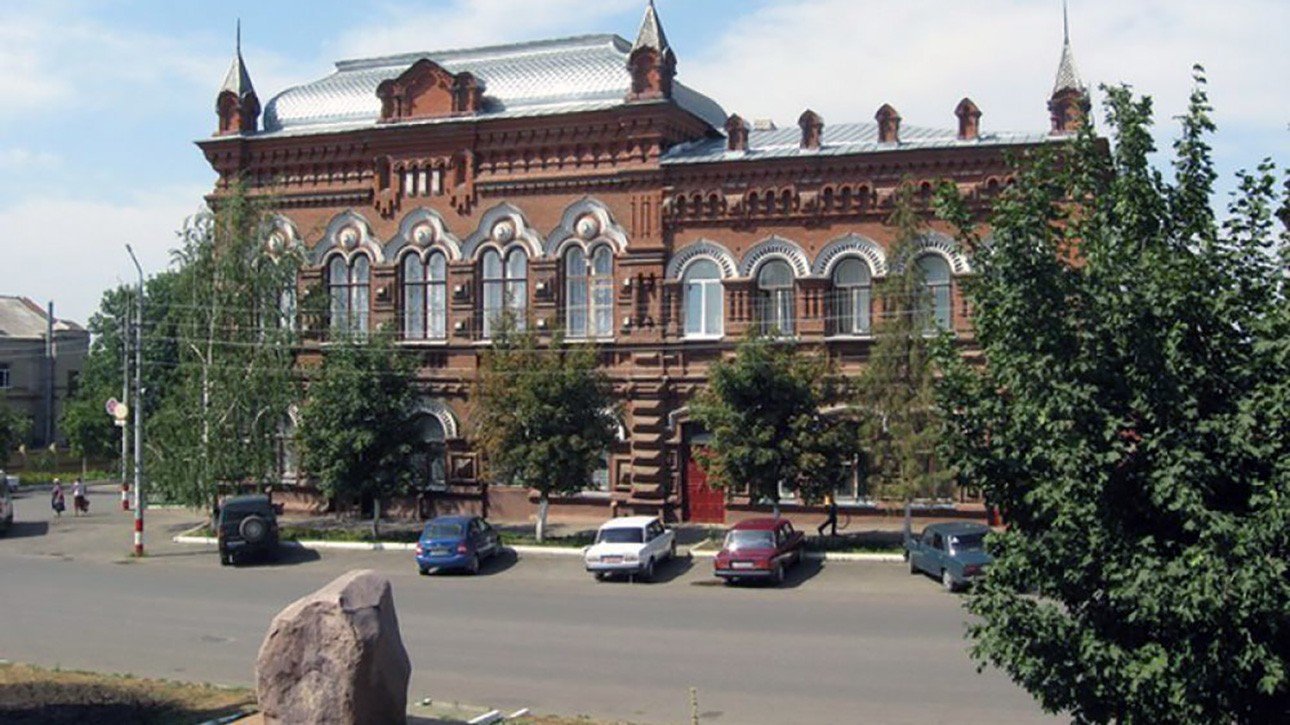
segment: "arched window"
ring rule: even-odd
[[[794,334],[794,280],[792,270],[788,263],[781,259],[773,259],[763,264],[757,275],[758,297],[758,317],[763,332],[768,333],[776,332],[787,335]]]
[[[612,306],[613,300],[612,251],[608,246],[600,245],[593,251],[589,263],[581,248],[572,246],[565,255],[565,308],[566,334],[572,338],[598,337],[603,338],[612,336]]]
[[[507,253],[503,266],[501,253],[491,249],[486,249],[481,258],[482,275],[483,337],[490,338],[503,311],[510,312],[518,329],[524,329],[527,300],[527,256],[522,249],[516,248]]]
[[[683,323],[685,337],[720,337],[723,333],[723,314],[724,310],[723,289],[720,270],[716,262],[709,259],[699,259],[692,262],[685,270],[682,277],[683,285]]]
[[[410,254],[404,257],[402,268],[402,297],[404,338],[411,340],[446,340],[446,257],[441,251],[433,250],[424,262],[417,254]]]
[[[415,488],[422,490],[443,490],[447,489],[446,464],[446,438],[444,429],[439,419],[432,415],[424,413],[417,416],[414,422],[418,431],[418,445],[412,456],[412,464]]]
[[[868,265],[861,259],[854,257],[848,257],[839,261],[833,271],[832,278],[834,287],[833,300],[833,328],[831,333],[837,335],[864,335],[870,333],[871,305],[871,277]]]
[[[339,256],[332,258],[327,267],[327,284],[329,293],[330,329],[336,335],[365,334],[368,330],[370,287],[370,261],[364,254],[358,254],[348,263]]]
[[[932,307],[926,317],[929,330],[936,329],[947,330],[951,329],[951,280],[949,264],[937,254],[926,254],[915,260],[921,270],[928,293],[928,301]]]

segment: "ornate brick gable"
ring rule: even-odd
[[[475,113],[482,108],[483,85],[469,72],[453,74],[427,57],[415,62],[402,74],[396,78],[382,82],[376,92],[381,101],[380,123],[386,123]]]

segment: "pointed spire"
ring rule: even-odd
[[[642,48],[649,48],[657,51],[662,55],[672,53],[671,49],[658,17],[653,0],[649,0],[637,37],[632,48],[633,52]]]
[[[240,17],[236,27],[236,52],[219,92],[232,92],[240,99],[255,93],[252,82],[242,57],[241,48]]]
[[[1068,89],[1084,92],[1084,88],[1076,70],[1073,54],[1070,44],[1069,25],[1066,0],[1063,0],[1063,46],[1061,56],[1054,86],[1053,93]]]

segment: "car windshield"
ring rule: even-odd
[[[427,526],[424,536],[433,539],[458,538],[462,536],[464,525],[459,523],[432,523]]]
[[[976,533],[970,534],[957,535],[950,537],[951,548],[956,551],[983,550],[985,533]]]
[[[638,528],[611,528],[601,530],[598,535],[597,543],[643,543],[643,531]]]
[[[773,532],[761,530],[735,530],[729,532],[726,537],[724,548],[732,550],[773,547]]]

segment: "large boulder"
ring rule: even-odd
[[[371,570],[355,570],[339,577],[321,589],[292,603],[275,617],[259,651],[256,668],[258,701],[266,723],[350,723],[377,724],[406,722],[407,694],[411,664],[401,639],[389,579]]]

